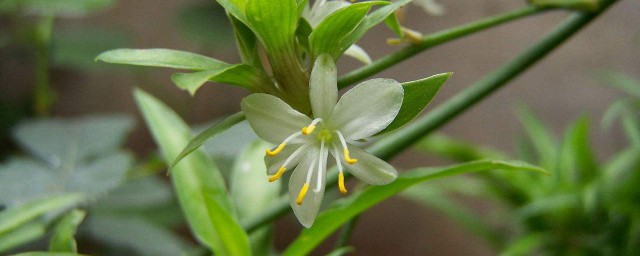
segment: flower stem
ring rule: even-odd
[[[412,124],[382,139],[371,146],[368,151],[384,159],[391,158],[410,146],[420,138],[440,127],[489,95],[534,64],[560,45],[566,40],[588,24],[618,0],[603,0],[600,11],[589,13],[577,13],[569,17],[561,24],[530,48],[472,85]],[[285,214],[290,210],[287,195],[277,200],[271,208],[261,215],[242,223],[244,228],[250,233],[260,227]],[[331,171],[327,181],[327,186],[335,186],[337,182],[337,172]]]
[[[419,53],[431,48],[463,37],[478,32],[518,19],[541,13],[550,9],[531,6],[486,18],[463,25],[424,36],[420,41],[388,55],[377,60],[368,65],[352,71],[344,75],[338,79],[338,87],[341,88],[351,85],[397,64]]]

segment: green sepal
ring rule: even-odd
[[[389,27],[399,38],[403,39],[405,37],[405,33],[403,33],[402,28],[395,12],[391,14],[384,20],[384,21],[388,28]]]
[[[382,131],[379,134],[393,131],[405,125],[417,117],[433,99],[443,84],[451,77],[453,73],[442,73],[418,80],[409,82],[402,83],[404,91],[404,97],[400,111],[394,120]]]

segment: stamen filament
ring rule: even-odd
[[[336,134],[338,134],[339,138],[343,148],[343,153],[345,161],[349,164],[353,164],[357,163],[358,159],[352,158],[350,158],[349,153],[349,151],[345,140],[341,132],[337,130],[336,129]]]
[[[347,190],[344,183],[344,175],[342,171],[339,174],[339,189],[342,194],[347,194],[348,191]]]
[[[271,182],[278,180],[284,173],[286,170],[286,169],[283,165],[278,171],[277,173],[269,177],[268,181]]]
[[[301,205],[304,198],[305,197],[309,187],[309,183],[305,183],[300,191],[296,201],[297,205]]]
[[[325,153],[329,153],[324,151],[325,142],[323,139],[321,142],[321,147],[319,155],[318,169],[317,176],[317,181],[316,188],[313,190],[317,193],[319,193],[322,188],[322,180],[325,169],[323,168],[323,164],[326,163],[326,158]]]
[[[274,150],[268,149],[266,150],[266,154],[271,157],[275,156],[276,155],[282,151],[288,142],[292,140],[301,135],[302,135],[302,132],[296,132],[285,139],[277,148],[273,149]]]

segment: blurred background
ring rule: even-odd
[[[138,117],[137,126],[127,141],[127,147],[141,157],[151,154],[156,148],[141,119],[131,95],[132,88],[140,87],[164,101],[190,123],[201,124],[239,111],[239,103],[246,92],[238,88],[212,83],[206,84],[193,98],[185,91],[177,89],[170,79],[171,70],[117,66],[93,62],[92,58],[102,51],[115,48],[168,48],[194,52],[232,63],[239,62],[230,28],[222,9],[210,0],[186,0],[166,1],[138,0],[134,1],[117,1],[112,7],[89,16],[60,18],[55,20],[50,84],[57,97],[49,115],[60,117],[80,117],[88,114],[127,113]],[[640,1],[623,0],[554,52],[498,92],[445,126],[439,131],[453,137],[512,153],[514,142],[523,132],[515,113],[518,105],[527,105],[558,134],[573,120],[583,115],[589,116],[592,124],[591,135],[598,158],[604,159],[627,142],[618,128],[603,130],[598,124],[606,109],[622,93],[604,86],[601,74],[607,71],[621,72],[640,78],[640,29],[636,26],[640,13]],[[531,45],[569,14],[562,11],[554,11],[508,24],[431,49],[375,76],[395,79],[402,82],[414,80],[442,72],[454,72],[453,76],[445,85],[426,111],[455,94]],[[438,213],[401,199],[392,199],[364,214],[351,240],[359,255],[495,255],[490,247]],[[11,140],[6,138],[6,128],[31,113],[29,108],[35,85],[33,55],[29,50],[9,45],[0,49],[0,100],[2,104],[3,150],[12,151]],[[404,8],[402,18],[404,26],[426,34],[525,6],[525,2],[520,0],[493,1],[489,0],[440,0],[446,11],[442,16],[429,15],[416,5]],[[358,44],[368,52],[374,60],[402,47],[386,45],[386,40],[394,35],[385,26],[379,26],[369,33]],[[400,169],[429,165],[441,165],[447,162],[408,151],[391,162]],[[276,247],[282,249],[296,236],[301,227],[292,216],[280,220],[276,232]],[[338,64],[339,73],[344,73],[362,65],[348,58],[342,58]],[[0,28],[11,31],[15,24],[4,16],[0,21]],[[487,207],[481,202],[467,202],[477,208]],[[329,251],[328,247],[317,251],[320,255]]]

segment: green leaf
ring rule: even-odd
[[[556,147],[555,139],[542,121],[536,117],[530,109],[526,107],[520,107],[518,111],[518,116],[530,141],[533,145],[541,166],[548,168],[555,167],[555,160],[557,157],[558,151]]]
[[[638,123],[640,120],[636,118],[630,113],[627,113],[622,116],[622,122],[625,133],[625,134],[628,138],[630,145],[632,145],[636,147],[640,147],[640,124]]]
[[[271,84],[266,74],[263,72],[249,65],[243,64],[237,64],[235,65],[229,65],[219,69],[208,70],[192,73],[177,73],[172,75],[171,79],[180,89],[187,90],[192,96],[204,84],[209,81],[225,83],[238,86],[246,89],[252,92],[265,92],[265,90],[261,89],[261,83],[270,86]]]
[[[83,16],[93,12],[105,9],[114,5],[116,1],[114,0],[34,0],[5,0],[0,2],[0,13],[7,12],[14,12],[22,8],[26,13],[40,15],[68,16],[72,17]]]
[[[404,173],[397,178],[397,180],[390,184],[382,186],[371,186],[366,188],[360,193],[355,194],[344,200],[339,201],[330,208],[319,215],[311,228],[303,230],[296,240],[293,241],[283,254],[287,256],[294,255],[305,255],[309,253],[318,245],[342,225],[357,215],[390,197],[412,186],[429,180],[467,173],[496,169],[511,170],[523,170],[543,173],[547,173],[545,170],[520,162],[491,161],[485,160],[472,162],[441,168],[421,168]]]
[[[227,68],[233,65],[212,58],[188,52],[168,49],[117,49],[101,53],[96,57],[96,61],[101,61],[109,63],[156,67],[162,67],[178,69],[183,69],[200,71],[207,70],[219,70]]]
[[[624,112],[633,107],[632,102],[628,99],[618,99],[613,103],[609,106],[603,115],[601,123],[601,126],[605,128],[609,128],[619,116],[621,116]]]
[[[263,44],[267,52],[272,52],[293,47],[293,42],[298,21],[297,5],[295,0],[248,0],[245,9],[248,27],[251,28]]]
[[[210,215],[211,210],[222,210],[221,214],[231,215],[232,205],[227,193],[223,177],[211,159],[207,157],[202,151],[194,151],[173,167],[172,179],[180,204],[188,222],[197,239],[219,255],[231,255],[224,245],[225,240],[221,237],[226,234],[219,234],[216,230],[225,227],[214,227],[211,219],[217,215]],[[178,115],[160,101],[143,91],[136,88],[134,94],[136,101],[157,144],[162,151],[164,159],[168,162],[179,155],[179,150],[187,145],[191,137],[190,129]],[[207,204],[210,199],[215,200],[219,206],[209,210]]]
[[[56,211],[61,211],[77,205],[83,202],[86,198],[78,194],[68,194],[64,195],[56,196],[33,201],[18,207],[14,207],[0,212],[0,234],[3,234],[17,228],[21,225],[41,216],[46,213]]]
[[[216,0],[219,4],[223,6],[225,10],[239,20],[246,24],[248,24],[247,19],[246,21],[245,9],[248,1],[251,1],[249,0]]]
[[[240,57],[241,57],[242,63],[251,65],[259,69],[263,69],[262,63],[259,55],[256,35],[243,23],[233,16],[229,16],[229,18],[233,27],[236,43]]]
[[[254,142],[246,146],[242,152],[238,154],[235,162],[233,166],[230,180],[232,197],[240,220],[244,221],[258,216],[271,206],[278,200],[281,188],[280,180],[273,182],[267,182],[267,172],[264,160],[264,150],[270,147],[270,144],[260,140],[254,140]],[[261,255],[268,256],[272,250],[271,225],[268,225],[251,233],[250,239],[253,255]]]
[[[400,111],[396,117],[381,133],[393,131],[405,125],[417,117],[431,101],[444,83],[451,77],[452,73],[442,73],[418,80],[409,82],[402,83],[404,91],[404,99]]]
[[[242,111],[227,117],[223,120],[216,123],[193,138],[188,143],[171,163],[171,168],[175,167],[180,161],[203,145],[208,139],[212,139],[221,133],[232,127],[242,121],[246,119]]]
[[[594,154],[591,149],[591,146],[589,140],[589,123],[587,117],[580,119],[573,124],[567,132],[570,142],[570,148],[574,155],[575,167],[577,172],[576,175],[579,183],[585,184],[596,178],[598,174],[599,167]]]
[[[385,19],[385,23],[396,35],[397,36],[402,39],[405,35],[402,30],[402,28],[398,19],[395,13],[394,12]]]
[[[49,196],[70,193],[80,193],[88,199],[95,199],[101,197],[121,184],[125,179],[126,173],[133,161],[132,155],[122,152],[106,153],[106,155],[88,162],[75,160],[72,155],[62,160],[58,166],[51,166],[29,159],[13,158],[5,165],[0,165],[0,204],[14,205]],[[30,185],[26,186],[22,183],[16,183],[15,180],[28,180]]]
[[[205,195],[205,204],[209,214],[212,224],[221,238],[225,253],[224,255],[244,255],[251,256],[251,248],[247,234],[237,220],[232,216],[214,199],[209,196]]]
[[[342,247],[338,248],[327,254],[327,256],[340,256],[345,255],[349,253],[355,252],[355,248],[350,246],[344,246],[346,247]]]
[[[89,234],[93,237],[113,246],[130,249],[138,255],[152,255],[163,256],[184,255],[184,253],[189,247],[186,242],[168,228],[159,225],[139,216],[128,214],[111,214],[99,213],[91,216],[86,223]]]
[[[46,226],[43,222],[35,221],[21,226],[9,232],[0,235],[0,253],[4,252],[16,247],[27,244],[36,240],[44,236],[46,231]]]
[[[66,252],[77,253],[77,245],[76,241],[74,237],[76,233],[77,229],[79,225],[83,220],[87,212],[80,210],[76,209],[65,214],[58,222],[55,226],[54,231],[49,244],[49,252]]]
[[[605,84],[611,87],[616,88],[620,90],[637,99],[640,99],[640,81],[637,80],[625,74],[618,72],[607,72],[602,75],[602,79]]]
[[[20,146],[52,166],[60,166],[67,160],[71,160],[73,164],[91,158],[98,157],[118,149],[124,142],[129,132],[133,129],[134,121],[131,117],[120,115],[110,115],[108,116],[92,116],[76,119],[63,119],[59,118],[49,119],[35,119],[24,121],[14,128],[13,136]]]
[[[533,252],[536,252],[538,248],[541,248],[550,241],[555,240],[550,234],[544,233],[530,233],[523,237],[512,243],[501,252],[499,256],[512,256],[527,255]]]
[[[499,233],[492,229],[479,215],[475,214],[458,204],[453,199],[449,198],[443,193],[439,191],[439,187],[435,187],[425,184],[421,184],[412,187],[401,193],[401,196],[413,201],[418,202],[430,208],[433,208],[441,212],[449,218],[455,221],[472,233],[488,241],[493,245],[499,245],[502,239]]]
[[[455,139],[442,134],[435,133],[421,139],[415,146],[416,149],[426,152],[435,154],[459,162],[464,162],[485,159],[506,159],[506,154],[492,149],[483,147]]]
[[[355,41],[348,40],[349,36],[365,17],[373,5],[377,5],[388,4],[388,2],[380,1],[369,1],[365,2],[356,3],[340,9],[331,14],[321,21],[309,36],[309,43],[312,56],[318,56],[323,53],[329,53],[336,61]]]

